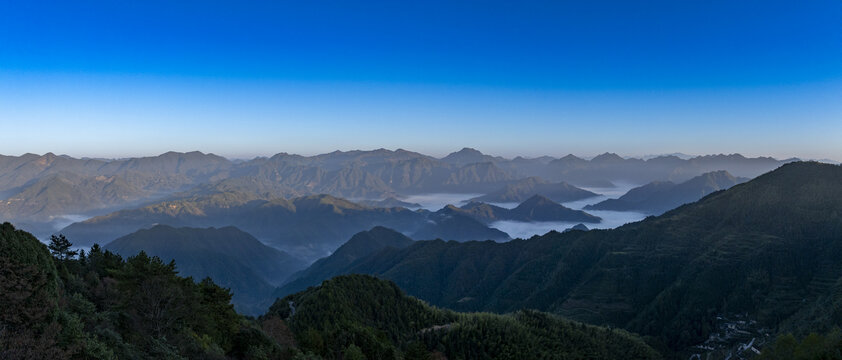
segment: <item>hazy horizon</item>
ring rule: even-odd
[[[585,160],[590,160],[595,157],[604,154],[616,154],[626,159],[650,159],[655,157],[676,156],[686,159],[708,156],[718,156],[741,155],[747,158],[754,158],[769,157],[778,160],[784,160],[796,158],[806,161],[825,161],[840,162],[836,159],[830,157],[812,158],[793,156],[776,156],[760,154],[756,155],[733,152],[727,152],[695,154],[689,154],[678,152],[669,152],[639,155],[632,155],[608,151],[592,154],[563,153],[531,155],[526,155],[515,153],[506,155],[488,152],[476,148],[464,147],[450,151],[437,153],[429,153],[403,148],[381,148],[349,149],[337,149],[329,151],[310,153],[299,153],[282,150],[271,154],[257,154],[250,156],[229,156],[211,151],[205,151],[196,149],[181,151],[172,150],[115,157],[88,155],[79,156],[65,153],[59,153],[52,151],[41,152],[7,153],[0,153],[3,156],[22,156],[28,154],[43,156],[51,153],[57,156],[66,156],[77,159],[96,159],[108,161],[116,161],[125,159],[160,156],[169,152],[183,153],[198,152],[207,155],[216,155],[232,161],[247,161],[259,158],[268,158],[280,154],[284,154],[311,157],[325,155],[335,152],[351,152],[358,151],[365,152],[381,150],[393,151],[404,150],[440,159],[463,149],[467,148],[479,151],[485,155],[503,158],[509,160],[519,157],[530,159],[548,156],[554,158],[561,158],[568,155],[572,155]]]

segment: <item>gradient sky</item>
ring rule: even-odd
[[[242,158],[285,152],[311,154],[350,149],[403,148],[440,156],[467,145],[495,155],[592,155],[608,151],[629,155],[681,152],[693,154],[730,153],[842,160],[842,2],[836,0],[786,1],[448,1],[336,1],[77,1],[2,1],[0,9],[0,154],[55,153],[76,156],[117,157],[195,150]]]

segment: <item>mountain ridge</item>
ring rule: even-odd
[[[482,196],[470,199],[469,201],[490,202],[504,203],[509,202],[522,202],[535,195],[541,195],[560,203],[580,200],[600,195],[590,191],[578,188],[566,182],[551,183],[538,177],[529,177],[508,185],[500,189]]]
[[[92,217],[114,210],[164,200],[171,200],[212,193],[236,191],[260,199],[291,198],[324,193],[343,198],[374,199],[436,193],[490,193],[532,177],[539,177],[553,184],[576,186],[611,187],[613,183],[647,183],[653,181],[682,182],[706,172],[724,170],[741,177],[753,177],[793,159],[780,161],[770,158],[748,158],[736,155],[697,156],[688,160],[667,156],[645,160],[621,158],[609,153],[587,160],[570,155],[559,159],[545,156],[533,159],[518,157],[511,159],[488,155],[467,149],[458,157],[471,160],[449,161],[411,151],[378,149],[369,151],[338,151],[313,156],[279,153],[272,156],[233,161],[213,154],[195,151],[185,153],[169,152],[154,156],[117,159],[80,159],[48,153],[43,155],[0,156],[0,214],[4,219],[18,223],[43,238],[70,219],[68,215]],[[101,176],[118,178],[123,184],[123,196],[114,196],[104,189],[86,184]],[[78,193],[80,201],[66,201],[59,197],[37,196],[38,190],[24,191],[40,181],[47,186],[45,193]],[[44,181],[57,173],[88,180],[66,183]],[[545,195],[558,202],[568,199],[543,190]],[[33,204],[33,209],[20,209],[22,203]],[[518,195],[523,199],[534,194]]]
[[[372,208],[329,195],[314,195],[288,199],[281,198],[269,200],[257,198],[246,193],[229,192],[190,197],[182,200],[161,202],[139,208],[119,211],[72,224],[59,231],[83,245],[95,243],[105,244],[123,235],[159,224],[181,227],[206,227],[223,225],[233,225],[254,236],[264,243],[287,252],[304,260],[313,261],[336,249],[354,234],[378,225],[394,228],[418,238],[440,238],[464,241],[482,239],[509,240],[508,234],[489,227],[469,217],[462,216],[449,218],[426,211],[413,211],[403,208]]]
[[[540,195],[533,195],[512,209],[508,209],[493,205],[480,202],[471,202],[461,207],[449,205],[438,211],[444,214],[459,214],[471,217],[480,221],[490,224],[496,221],[511,221],[528,222],[551,221],[579,222],[592,223],[600,223],[602,219],[582,211],[568,208]]]
[[[677,207],[683,204],[695,201],[713,192],[726,189],[749,179],[735,177],[726,171],[716,171],[703,174],[681,183],[677,184],[669,181],[653,182],[630,190],[619,198],[605,200],[599,203],[585,206],[583,210],[641,211],[652,214],[659,214]]]
[[[274,287],[282,283],[295,272],[304,268],[307,264],[283,252],[264,245],[252,236],[232,226],[217,228],[179,228],[163,225],[157,225],[149,229],[143,229],[119,238],[108,244],[104,248],[125,257],[133,256],[142,251],[151,256],[157,256],[166,262],[174,260],[181,276],[191,276],[197,281],[209,276],[216,283],[224,287],[231,288],[233,295],[232,301],[240,312],[256,314],[262,311],[261,302],[273,291]]]
[[[354,262],[343,273],[364,273],[393,281],[403,290],[434,305],[461,311],[506,312],[529,308],[552,312],[578,321],[615,326],[660,339],[676,352],[703,345],[724,320],[742,313],[763,327],[805,335],[810,331],[827,331],[842,324],[842,299],[833,296],[842,289],[842,214],[842,166],[799,162],[787,164],[756,179],[710,194],[696,202],[611,230],[552,232],[531,239],[506,242],[471,242],[419,241],[404,249],[385,249]]]

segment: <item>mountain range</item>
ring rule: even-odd
[[[500,354],[527,354],[532,357],[578,357],[597,354],[607,358],[659,358],[653,349],[668,357],[728,356],[775,348],[775,354],[786,354],[787,332],[806,339],[799,345],[793,338],[790,349],[806,347],[833,349],[833,332],[842,322],[842,166],[809,162],[795,162],[658,215],[611,230],[565,231],[506,242],[419,240],[382,226],[356,233],[334,252],[285,280],[282,272],[293,273],[295,261],[235,227],[196,229],[157,225],[124,237],[81,258],[50,257],[46,247],[9,224],[0,225],[0,260],[4,303],[12,309],[0,312],[15,337],[30,329],[71,342],[70,334],[51,335],[40,321],[56,321],[86,338],[72,340],[127,354],[142,351],[143,347],[119,345],[157,336],[170,350],[207,352],[198,343],[212,343],[217,353],[241,354],[251,339],[269,344],[260,351],[308,352],[331,358],[399,356],[495,357]],[[195,197],[192,202],[154,204],[157,214],[190,220],[211,214],[243,219],[240,210],[278,207],[290,214],[363,217],[367,212],[400,211],[435,222],[438,217],[463,221],[455,231],[483,223],[470,215],[470,209],[499,210],[476,203],[464,208],[449,207],[437,212],[371,208],[325,195],[268,201],[233,192]],[[255,287],[275,301],[268,312],[250,325],[224,308],[231,295],[208,280],[197,282],[175,277],[176,270],[186,274],[196,269],[196,276],[210,275],[235,286]],[[164,306],[180,312],[177,318],[145,318],[134,306],[154,306],[160,296],[192,299],[188,307],[171,302]],[[185,265],[168,264],[145,254],[148,250],[180,257]],[[44,315],[26,321],[26,315],[58,313],[58,321]],[[561,206],[537,195],[530,202]],[[166,320],[166,330],[155,330],[156,319]],[[262,209],[247,213],[259,221]],[[130,256],[125,262],[108,249]],[[811,332],[831,334],[826,346],[824,338]],[[21,292],[26,285],[35,290],[31,294]],[[482,311],[499,314],[454,313]],[[117,314],[120,322],[104,314]],[[283,284],[273,291],[270,284]]]
[[[548,198],[556,202],[567,202],[585,199],[598,196],[598,194],[576,187],[565,182],[551,183],[537,177],[530,177],[507,185],[501,189],[472,199],[469,201],[484,202],[509,203],[514,202],[520,203],[533,196],[540,195]]]
[[[437,238],[462,241],[484,239],[503,241],[510,239],[507,233],[489,227],[469,216],[450,216],[422,210],[414,211],[403,208],[373,208],[327,195],[308,196],[291,199],[262,200],[245,194],[229,192],[192,197],[182,200],[160,202],[140,208],[119,211],[73,224],[59,231],[80,246],[88,246],[94,243],[107,244],[118,237],[159,224],[181,227],[199,227],[235,226],[254,236],[262,242],[308,262],[313,261],[333,251],[355,233],[380,225],[396,229],[418,239],[433,239]]]
[[[660,215],[611,230],[570,231],[503,243],[487,242],[419,241],[405,247],[387,247],[353,261],[342,270],[331,269],[330,275],[360,273],[394,281],[402,290],[433,305],[463,311],[511,312],[526,308],[546,311],[584,322],[620,327],[655,339],[682,357],[699,351],[697,346],[728,352],[736,339],[719,336],[720,329],[750,326],[739,330],[758,339],[758,345],[771,334],[790,332],[803,335],[813,331],[826,332],[842,323],[842,236],[842,166],[800,162],[785,165],[776,170]],[[318,277],[301,277],[295,281],[318,282]],[[329,258],[321,263],[335,262]]]
[[[736,178],[726,171],[717,171],[703,174],[678,184],[668,181],[652,182],[643,186],[632,189],[617,199],[608,199],[596,204],[584,206],[584,210],[637,211],[649,214],[660,214],[684,204],[696,201],[713,192],[727,189],[735,185],[750,180],[746,178]]]
[[[480,202],[473,201],[461,207],[449,205],[438,212],[449,214],[459,214],[471,217],[485,223],[491,223],[502,220],[528,222],[542,221],[600,223],[602,219],[580,210],[573,210],[540,195],[533,195],[511,210],[501,207]]]
[[[160,224],[178,227],[205,227],[234,226],[256,237],[261,241],[307,262],[313,261],[333,251],[355,233],[377,226],[387,226],[417,239],[438,239],[464,241],[473,240],[509,241],[510,235],[491,226],[494,221],[505,220],[528,222],[535,221],[555,221],[599,223],[602,219],[579,210],[573,210],[540,196],[533,196],[512,210],[486,204],[471,203],[460,208],[450,205],[435,212],[424,210],[413,211],[401,207],[379,208],[370,207],[328,195],[318,195],[287,199],[262,200],[246,194],[230,192],[192,197],[188,199],[162,202],[135,209],[122,210],[69,225],[59,232],[76,241],[77,245],[106,244],[123,235]]]
[[[487,155],[467,148],[439,159],[403,149],[337,152],[313,156],[303,156],[283,153],[244,161],[232,161],[213,154],[169,152],[158,156],[110,160],[77,158],[49,153],[42,155],[0,156],[0,215],[2,219],[24,224],[39,236],[47,236],[76,215],[88,217],[105,214],[114,210],[162,200],[177,200],[216,193],[241,192],[259,199],[290,198],[319,194],[358,199],[378,199],[428,193],[499,193],[507,184],[521,189],[525,183],[545,181],[560,188],[562,181],[579,186],[610,185],[612,181],[643,183],[666,180],[680,182],[709,171],[726,170],[736,176],[753,177],[787,162],[768,158],[746,158],[740,155],[699,156],[687,160],[672,156],[657,157],[647,160],[627,159],[608,153],[587,160],[571,155],[560,158],[544,157],[529,159],[521,157],[510,159]],[[557,201],[566,201],[558,192],[547,190],[548,194],[540,194]],[[515,191],[515,197],[525,198],[534,194]],[[539,177],[546,180],[523,180],[531,177]]]
[[[420,208],[423,206],[417,203],[412,203],[400,200],[394,197],[390,197],[380,200],[358,200],[354,201],[354,202],[371,207],[389,208],[394,207],[402,207],[410,209],[415,209]]]

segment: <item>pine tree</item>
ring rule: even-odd
[[[50,239],[50,243],[48,247],[52,255],[58,259],[63,260],[70,259],[77,255],[78,251],[70,250],[72,243],[62,234],[57,235],[52,235]]]

